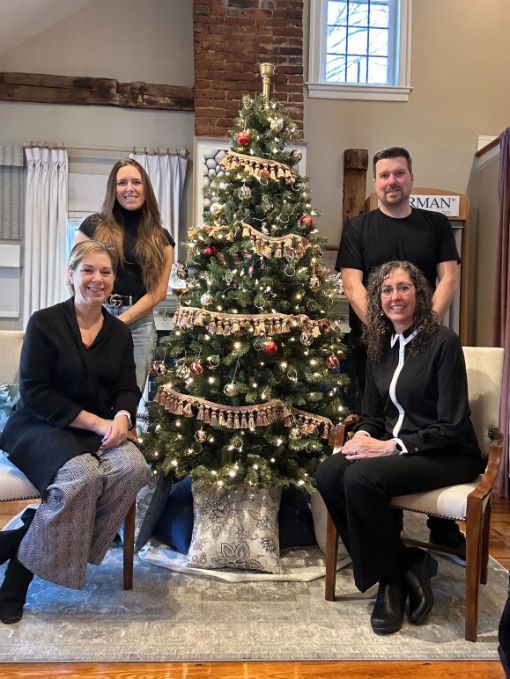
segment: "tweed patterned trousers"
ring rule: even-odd
[[[36,575],[44,579],[70,588],[81,589],[85,586],[87,563],[98,564],[102,561],[138,491],[148,482],[150,476],[146,461],[136,446],[128,441],[117,448],[82,454],[71,459],[60,468],[48,488],[29,528],[19,547],[18,558],[23,565]]]

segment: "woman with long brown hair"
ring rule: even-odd
[[[362,416],[353,436],[338,453],[321,462],[317,474],[317,485],[346,547],[351,555],[356,586],[363,591],[378,583],[378,591],[371,619],[372,630],[378,634],[391,634],[402,627],[406,603],[409,598],[409,621],[414,625],[424,624],[433,606],[431,579],[437,572],[438,564],[426,550],[405,547],[400,538],[401,527],[391,508],[391,497],[436,489],[446,485],[471,482],[482,469],[482,457],[469,416],[466,369],[460,340],[453,331],[439,324],[432,308],[432,291],[421,270],[408,262],[393,261],[378,267],[369,277],[367,319],[364,335],[368,354],[367,375],[362,404]]]
[[[149,177],[143,167],[133,159],[125,159],[117,162],[113,167],[108,178],[105,198],[101,212],[88,216],[81,225],[75,239],[75,244],[84,240],[93,239],[105,243],[117,254],[118,265],[114,291],[106,301],[107,309],[130,327],[133,336],[137,381],[139,388],[143,391],[157,339],[153,315],[153,308],[166,297],[170,273],[173,262],[173,247],[175,243],[169,232],[162,227],[159,209]]]

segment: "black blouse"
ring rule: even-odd
[[[459,337],[451,330],[441,325],[429,342],[415,353],[410,349],[413,338],[418,331],[412,328],[400,335],[394,335],[386,356],[381,363],[367,362],[366,382],[362,406],[363,417],[356,429],[365,431],[375,438],[386,440],[396,438],[408,453],[434,453],[454,448],[456,452],[462,452],[482,457],[470,419],[465,362]]]

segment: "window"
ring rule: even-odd
[[[310,97],[407,101],[411,90],[409,73],[410,65],[411,0],[311,0],[310,16],[309,65],[309,80],[307,84]]]

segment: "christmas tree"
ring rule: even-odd
[[[222,161],[223,170],[206,189],[207,206],[203,225],[190,229],[188,246],[190,253],[186,266],[181,266],[179,276],[187,281],[174,318],[175,330],[160,342],[167,356],[176,360],[174,366],[167,369],[163,361],[155,361],[154,370],[159,373],[157,399],[149,405],[148,428],[142,439],[142,450],[153,468],[180,479],[188,474],[196,484],[229,488],[240,485],[270,486],[296,485],[313,492],[315,471],[320,461],[331,452],[327,439],[335,424],[346,415],[341,397],[347,382],[339,367],[345,351],[337,324],[331,320],[333,305],[339,292],[337,279],[320,263],[324,240],[318,236],[306,179],[295,170],[301,154],[292,146],[298,135],[297,127],[276,99],[269,101],[267,79],[262,96],[245,96],[231,136],[231,146]]]

